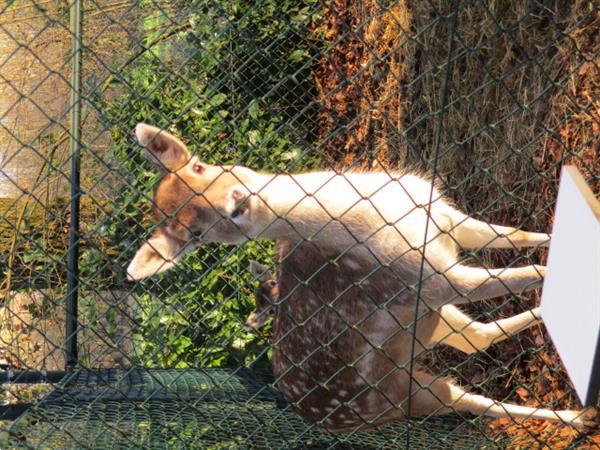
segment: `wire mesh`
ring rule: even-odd
[[[105,448],[138,448],[142,447],[163,448],[208,448],[213,446],[229,448],[394,448],[393,441],[406,433],[406,425],[401,423],[386,427],[376,433],[364,433],[352,436],[334,436],[304,422],[287,408],[284,399],[266,383],[274,381],[269,373],[262,371],[211,369],[181,371],[176,369],[120,370],[105,370],[76,377],[52,393],[26,415],[20,418],[10,432],[10,443],[17,446],[26,434],[26,442],[35,447],[41,445],[64,448],[100,447]],[[478,448],[482,442],[481,434],[474,425],[455,419],[438,421],[436,429],[429,434],[424,428],[416,432],[414,437],[416,445],[428,445],[432,448]]]
[[[461,210],[479,221],[549,233],[561,165],[576,164],[597,195],[600,190],[598,147],[598,8],[592,1],[456,1],[182,0],[12,0],[0,5],[0,261],[4,275],[1,285],[0,363],[5,371],[67,371],[59,384],[3,383],[3,402],[32,405],[15,422],[5,422],[1,448],[352,448],[599,447],[600,435],[557,421],[490,418],[491,406],[472,416],[465,407],[469,394],[445,397],[440,387],[454,386],[502,402],[555,410],[582,409],[546,332],[529,311],[537,305],[539,290],[504,289],[498,299],[477,301],[494,271],[466,290],[431,296],[429,285],[438,279],[453,283],[454,266],[516,268],[545,262],[544,245],[522,248],[518,242],[491,250],[503,236],[496,234],[478,248],[467,248],[457,234],[469,219],[445,224],[434,221],[440,203]],[[125,269],[144,242],[166,230],[205,243],[167,272],[131,283]],[[378,222],[387,212],[379,199],[407,173],[414,174],[428,186],[422,202],[414,200],[406,215],[423,210],[427,218],[414,239],[399,216],[358,236],[352,224]],[[164,158],[162,171],[150,162],[132,130],[142,121],[165,130],[143,143],[158,158],[161,140],[176,135],[192,153],[181,161],[207,179],[214,167],[233,166],[199,190]],[[227,213],[214,191],[225,184],[266,203],[274,223],[284,219],[293,231],[275,240],[271,222],[245,242],[248,228],[225,228],[253,202]],[[513,334],[499,321],[493,345],[481,344],[483,324],[520,315],[528,330]],[[277,179],[315,170],[328,171],[312,191],[300,180],[277,189]],[[308,199],[325,213],[314,229],[309,216],[293,216]],[[240,166],[278,175],[257,190]],[[440,247],[454,253],[461,247],[453,264],[432,272]],[[292,189],[298,196],[282,214],[272,199]],[[177,205],[160,199],[169,176],[179,191]],[[324,192],[337,174],[344,181],[328,204]],[[411,243],[406,252],[381,256],[400,239]],[[188,221],[200,197],[204,226]],[[377,172],[389,181],[362,185],[361,176]],[[220,245],[223,229],[237,235],[236,245]],[[462,302],[460,321],[441,304]],[[254,259],[271,272],[251,273]],[[417,272],[402,271],[417,256]],[[221,215],[208,225],[204,223],[216,210]],[[386,235],[382,248],[370,244]],[[348,229],[354,241],[343,245]]]

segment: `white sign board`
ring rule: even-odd
[[[562,171],[547,266],[547,270],[542,293],[541,308],[542,317],[555,346],[580,399],[585,406],[592,406],[596,404],[600,387],[600,204],[580,173],[572,166],[565,166]]]

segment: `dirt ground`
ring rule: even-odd
[[[0,364],[4,364],[12,370],[36,370],[61,371],[65,369],[65,325],[66,321],[64,293],[47,290],[13,292],[0,309]],[[115,291],[84,294],[80,299],[78,326],[78,357],[81,363],[87,367],[130,367],[133,363],[133,330],[137,326],[132,322],[133,298],[124,292]],[[0,400],[12,403],[26,403],[40,398],[50,389],[50,385],[28,385],[10,384],[4,385],[0,391]],[[85,305],[93,305],[92,309]]]
[[[0,346],[3,358],[14,370],[64,370],[65,366],[64,350],[66,317],[65,312],[66,300],[63,293],[49,290],[28,291],[14,292],[0,309]],[[80,300],[79,329],[79,357],[82,363],[89,367],[126,367],[132,363],[126,359],[132,354],[132,330],[136,326],[130,321],[133,302],[132,298],[125,292],[109,291],[84,295]],[[84,305],[94,305],[93,310]]]
[[[561,164],[574,164],[582,171],[597,196],[600,192],[600,99],[599,14],[590,1],[551,2],[545,10],[531,11],[531,2],[486,2],[487,10],[478,2],[463,5],[458,17],[454,50],[457,56],[448,75],[448,106],[444,111],[444,126],[438,136],[442,91],[446,70],[450,24],[439,17],[452,12],[450,2],[421,2],[399,1],[382,8],[381,2],[336,0],[326,9],[322,31],[330,44],[314,73],[324,107],[321,117],[320,147],[333,167],[398,167],[431,172],[435,151],[438,147],[437,179],[461,208],[489,222],[518,225],[526,229],[550,231]],[[432,364],[440,368],[460,365],[460,370],[451,372],[462,384],[494,398],[532,406],[580,408],[546,330],[541,326],[498,345],[484,355],[468,358],[446,349],[435,353]],[[514,448],[600,448],[600,433],[592,431],[581,433],[570,428],[541,421],[517,422],[501,419],[488,421],[489,433],[509,436]],[[533,294],[516,303],[507,299],[470,310],[474,314],[483,314],[484,320],[512,315],[539,303],[539,294]],[[499,267],[516,262],[544,262],[547,252],[484,252],[474,262]],[[497,31],[501,24],[506,31]]]

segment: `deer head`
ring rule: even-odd
[[[251,261],[251,271],[253,275],[260,283],[255,292],[256,309],[249,315],[246,321],[246,329],[258,329],[262,327],[268,319],[274,315],[276,306],[275,305],[279,298],[279,289],[278,284],[274,277],[268,269],[256,261]]]
[[[268,221],[264,214],[268,211],[259,195],[261,176],[250,169],[239,166],[217,166],[204,163],[190,153],[186,147],[178,138],[159,128],[141,123],[136,126],[135,133],[138,143],[146,148],[146,157],[156,165],[163,175],[155,189],[153,206],[154,214],[159,224],[152,236],[140,247],[127,269],[128,279],[133,280],[153,275],[171,268],[187,253],[197,247],[200,242],[213,242],[238,244],[258,235]]]

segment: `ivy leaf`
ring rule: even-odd
[[[225,102],[227,98],[227,95],[223,93],[219,93],[212,97],[209,101],[210,106],[215,107],[219,106]]]
[[[298,49],[290,53],[290,54],[287,59],[291,62],[296,63],[308,58],[309,56],[308,52],[307,51],[302,49]]]

